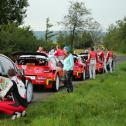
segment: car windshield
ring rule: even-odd
[[[82,63],[85,63],[88,58],[88,54],[86,53],[87,54],[83,54],[79,55],[80,59],[81,59]]]
[[[39,66],[47,66],[48,63],[47,58],[39,57],[28,57],[24,56],[26,57],[21,56],[17,61],[17,64],[20,65],[26,65]]]

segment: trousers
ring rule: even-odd
[[[73,87],[72,80],[73,74],[73,70],[68,70],[70,71],[65,71],[65,85],[67,89],[68,92],[73,92]]]
[[[14,106],[15,102],[13,101],[0,101],[0,112],[4,113],[8,115],[12,115],[16,112],[22,112],[27,109],[21,105],[17,106]]]

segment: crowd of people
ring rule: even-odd
[[[96,66],[97,62],[98,62],[102,64],[103,64],[104,69],[105,73],[109,73],[108,72],[107,66],[109,66],[109,70],[111,74],[113,70],[112,65],[113,67],[113,60],[114,56],[112,51],[111,50],[107,50],[107,52],[103,47],[99,47],[96,51],[96,49],[92,47],[93,48],[90,48],[84,49],[83,53],[88,53],[88,57],[87,61],[89,64],[89,75],[90,79],[95,79],[96,73]],[[55,49],[54,46],[48,53],[45,51],[44,51],[43,47],[39,47],[37,51],[37,52],[42,53],[46,53],[48,55],[53,55],[57,57],[60,61],[65,60],[66,56],[67,57],[64,52],[64,50],[66,47],[65,46],[63,50],[58,44]],[[68,52],[70,52],[70,48],[68,46],[67,48],[69,48]],[[76,54],[76,51],[74,51],[74,54]],[[67,64],[68,63],[64,63],[63,65]]]
[[[114,56],[112,51],[110,50],[109,49],[106,53],[104,50],[104,48],[99,48],[96,50],[93,48],[87,48],[89,49],[84,51],[88,52],[88,58],[87,62],[89,62],[89,71],[90,79],[95,79],[96,73],[96,66],[97,62],[103,64],[103,66],[105,73],[109,73],[108,72],[107,66],[109,66],[109,70],[111,74],[113,71],[113,60]]]
[[[13,121],[14,119],[25,115],[26,112],[25,111],[27,107],[26,94],[25,84],[20,80],[16,77],[16,72],[12,69],[11,68],[8,72],[8,75],[10,79],[11,80],[6,88],[2,91],[0,91],[0,96],[2,100],[4,98],[9,94],[7,93],[12,94],[13,101],[1,101],[0,104],[0,112],[3,112],[9,115],[13,115],[12,116]],[[65,79],[65,84],[68,93],[73,92],[73,86],[72,82],[74,63],[74,59],[72,54],[71,53],[71,49],[67,46],[66,45],[63,49],[58,45],[57,44],[56,49],[52,48],[48,53],[45,51],[43,47],[39,47],[37,51],[36,52],[40,53],[44,53],[48,55],[53,55],[57,57],[58,60],[62,62],[63,66],[64,75]],[[103,63],[105,72],[108,73],[107,66],[108,64],[109,66],[111,74],[113,70],[112,68],[113,54],[113,52],[109,50],[105,53],[103,48],[98,48],[97,52],[94,48],[89,48],[84,50],[85,53],[88,53],[88,58],[86,62],[90,63],[89,64],[89,75],[90,79],[95,79],[96,75],[96,63],[98,62]],[[0,77],[0,81],[3,81],[1,80],[5,78],[4,77]]]

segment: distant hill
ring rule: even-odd
[[[45,38],[45,31],[33,31],[33,32],[37,39]],[[52,37],[52,39],[55,43],[56,39],[56,36]],[[106,32],[103,32],[101,33],[103,37],[104,36],[106,35]],[[56,34],[60,31],[54,31],[54,34]]]
[[[34,35],[38,38],[37,39],[45,38],[45,31],[33,31]],[[52,40],[55,41],[56,41],[56,36],[52,37]],[[54,31],[54,34],[57,34],[58,32],[59,31]]]
[[[45,35],[45,31],[33,31],[34,34],[37,38],[38,39],[44,38]]]

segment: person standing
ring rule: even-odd
[[[73,73],[74,61],[73,56],[70,52],[70,48],[66,46],[65,48],[64,46],[64,53],[65,57],[63,61],[63,68],[65,76],[65,83],[67,90],[68,94],[70,92],[73,92],[73,86],[72,81]]]
[[[112,66],[113,58],[113,52],[109,50],[108,50],[107,54],[106,59],[107,64],[109,65],[110,72],[111,74],[113,70]]]
[[[103,48],[99,48],[99,59],[103,62],[104,68],[105,73],[108,73],[107,67],[105,54],[103,50]]]
[[[89,53],[88,60],[87,60],[89,63],[89,73],[90,79],[95,79],[96,75],[96,64],[98,61],[98,56],[96,51],[94,51],[94,48],[91,48],[91,51]]]
[[[56,48],[55,54],[54,54],[58,59],[59,60],[63,60],[64,56],[64,52],[62,48],[61,49],[60,45],[57,45]]]
[[[0,101],[0,112],[4,113],[8,115],[12,115],[12,118],[11,119],[13,120],[22,116],[25,116],[26,114],[26,112],[25,111],[28,105],[26,97],[26,89],[24,83],[16,77],[16,73],[14,69],[9,69],[8,74],[8,75],[10,79],[11,80],[6,83],[8,83],[6,87],[4,88],[6,89],[1,90],[0,93],[0,97],[3,99],[7,97],[7,96],[11,94],[12,98],[12,100],[10,101]],[[5,77],[1,77],[0,76],[1,80],[6,80],[6,78]]]

